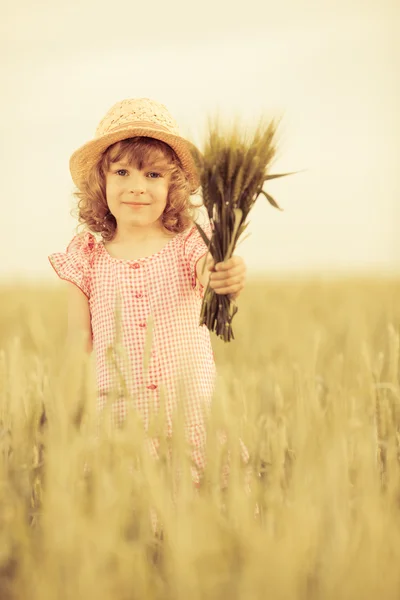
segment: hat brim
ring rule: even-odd
[[[108,133],[97,139],[92,140],[82,146],[72,154],[69,165],[72,178],[75,185],[80,189],[87,178],[90,171],[97,163],[108,147],[120,141],[133,137],[148,137],[160,140],[169,145],[176,153],[188,178],[191,188],[191,193],[194,193],[199,187],[200,183],[199,174],[195,160],[199,161],[201,155],[196,146],[184,138],[163,131],[156,128],[128,127],[122,130]]]

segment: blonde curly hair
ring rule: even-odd
[[[136,164],[140,170],[149,158],[165,158],[170,164],[170,181],[166,208],[162,216],[162,223],[168,231],[178,233],[185,231],[194,220],[194,210],[200,206],[191,202],[190,184],[176,154],[170,146],[159,140],[147,137],[136,137],[123,140],[108,147],[98,162],[91,170],[81,189],[73,194],[78,199],[77,212],[79,223],[83,225],[93,233],[100,233],[104,241],[111,241],[115,236],[117,225],[115,218],[109,211],[106,196],[106,175],[112,163],[126,159],[128,164]]]

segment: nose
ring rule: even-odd
[[[131,174],[129,178],[129,191],[135,195],[139,195],[144,193],[146,188],[145,187],[145,179],[141,173],[140,172],[136,172],[132,174]]]

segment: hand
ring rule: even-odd
[[[210,279],[210,287],[218,294],[223,295],[228,294],[232,299],[236,299],[244,287],[247,269],[243,259],[238,256],[232,256],[229,260],[215,264],[211,257],[207,262],[208,268],[211,272]]]

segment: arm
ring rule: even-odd
[[[210,259],[212,257],[206,253],[197,261],[196,268],[196,277],[203,287],[206,288],[208,284],[210,277],[210,266],[212,269],[212,263]],[[206,264],[205,268],[204,268],[205,262]],[[203,273],[203,268],[205,269]]]
[[[92,350],[92,337],[91,322],[88,298],[76,285],[66,280],[68,305],[68,345],[75,346],[82,344],[82,349],[90,354]]]

